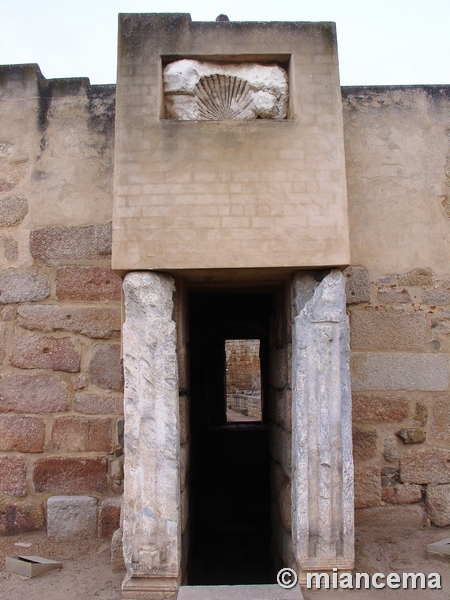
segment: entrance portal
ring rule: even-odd
[[[190,297],[191,427],[192,452],[191,459],[191,545],[188,581],[192,585],[246,584],[267,583],[271,581],[270,459],[269,444],[268,408],[269,399],[268,386],[269,329],[272,312],[272,293],[192,293]],[[240,387],[230,388],[232,369],[235,373],[239,370]],[[259,401],[259,411],[249,411],[249,398]],[[258,366],[258,372],[252,371],[252,364]],[[241,407],[238,403],[238,397],[242,398]]]

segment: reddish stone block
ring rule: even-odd
[[[80,392],[75,394],[73,405],[74,410],[81,413],[90,414],[106,414],[123,415],[123,396],[100,396],[95,394],[83,393]]]
[[[28,532],[44,529],[45,523],[44,511],[42,502],[37,500],[15,501],[9,501],[4,499],[0,501],[0,536],[16,535]]]
[[[98,535],[100,540],[110,540],[115,532],[120,526],[121,498],[107,498],[100,504],[98,514]]]
[[[109,268],[95,267],[71,266],[65,266],[58,268],[56,276],[56,294],[58,299],[84,301],[121,301],[122,279]]]
[[[29,335],[23,332],[17,332],[12,339],[10,361],[14,366],[25,369],[36,368],[73,372],[78,372],[80,367],[80,355],[70,338],[56,338],[49,336],[40,336],[36,334]]]
[[[50,373],[36,373],[28,374],[12,373],[0,377],[0,412],[37,413],[50,413],[66,411],[68,407],[67,388],[66,384],[54,374]]]
[[[105,389],[122,391],[124,382],[123,377],[123,373],[122,362],[120,357],[121,351],[120,345],[116,344],[99,344],[94,347],[91,360],[89,366],[89,375],[91,383]]]
[[[353,454],[355,461],[365,461],[376,456],[377,452],[377,445],[378,433],[374,430],[369,431],[357,428],[353,428]]]
[[[46,426],[44,419],[36,417],[14,416],[0,416],[0,451],[6,451],[29,452],[41,452],[44,450]]]
[[[90,419],[85,417],[73,416],[68,416],[55,419],[53,424],[52,433],[52,444],[55,449],[67,452],[112,452],[112,443],[113,425],[111,419]]]
[[[40,459],[34,464],[33,477],[34,486],[36,492],[41,493],[49,492],[59,494],[78,494],[94,492],[104,492],[107,487],[107,463],[106,458],[102,457],[91,458],[77,457],[49,457]]]
[[[353,421],[362,423],[369,422],[377,423],[388,422],[401,422],[409,416],[409,406],[407,398],[403,397],[395,397],[374,395],[358,394],[353,394]]]
[[[26,471],[26,464],[24,458],[16,456],[4,456],[0,458],[0,494],[3,494],[13,496],[25,496],[27,492]]]
[[[31,254],[35,260],[77,260],[106,258],[111,255],[112,233],[112,224],[98,224],[83,227],[67,226],[42,228],[31,231],[29,241],[29,246]]]
[[[355,499],[355,508],[364,508],[378,506],[381,504],[381,485],[380,468],[369,465],[364,467],[355,468],[355,481],[354,485]]]

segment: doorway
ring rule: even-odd
[[[269,383],[268,371],[270,322],[273,315],[273,293],[227,293],[190,293],[189,298],[189,319],[191,403],[191,472],[190,525],[191,537],[188,579],[190,585],[224,585],[268,583],[272,582],[271,545],[271,517],[269,429],[268,423]],[[235,378],[231,378],[231,370],[235,370]]]

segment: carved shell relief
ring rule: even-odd
[[[287,115],[288,89],[287,73],[276,64],[264,65],[253,63],[213,63],[184,59],[169,64],[164,71],[164,90],[166,118],[180,120],[216,120],[284,119]]]

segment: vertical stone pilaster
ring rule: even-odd
[[[175,285],[171,277],[153,272],[136,272],[127,274],[124,281],[125,309],[126,318],[123,328],[123,353],[125,384],[124,399],[125,429],[125,473],[123,535],[124,557],[127,573],[122,587],[124,598],[143,598],[153,600],[176,597],[179,583],[181,552],[179,461],[179,415],[176,323],[173,319]]]
[[[301,571],[313,570],[351,569],[354,561],[353,472],[351,425],[351,405],[349,363],[349,327],[346,312],[345,278],[340,271],[334,270],[313,288],[311,274],[297,273],[293,281],[294,304],[292,359],[293,386],[292,395],[293,444],[292,461],[292,529],[294,553]]]

